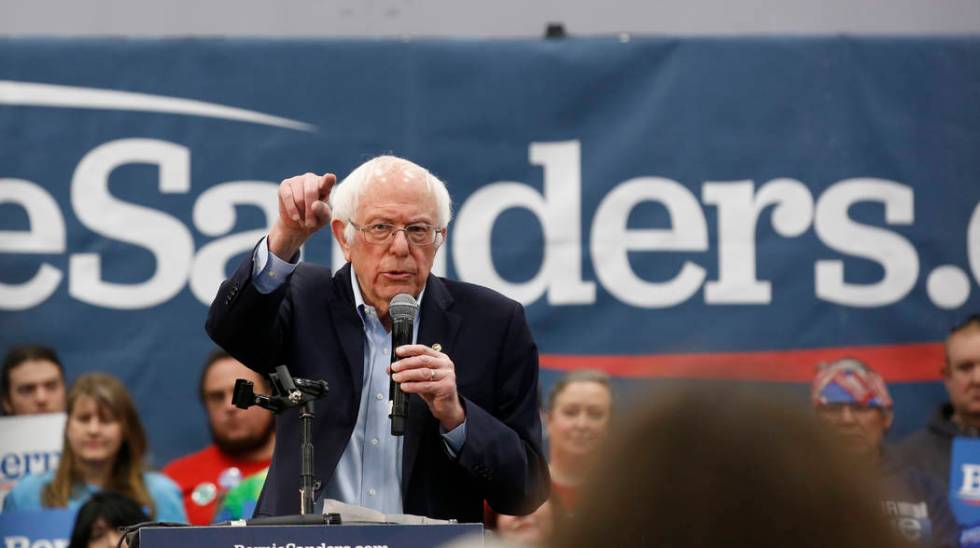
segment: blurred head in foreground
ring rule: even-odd
[[[833,435],[825,432],[812,416],[790,405],[726,391],[689,388],[640,411],[611,440],[609,449],[581,495],[577,521],[556,534],[552,546],[627,545],[685,547],[722,546],[770,547],[803,546],[840,548],[902,546],[879,509],[875,475],[868,463],[837,449]]]
[[[70,539],[69,548],[114,548],[118,545],[121,535],[120,528],[148,521],[150,519],[135,501],[121,494],[111,491],[103,491],[93,495],[78,511]]]

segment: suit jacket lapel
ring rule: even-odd
[[[451,309],[454,300],[439,277],[429,274],[421,306],[420,317],[420,326],[417,343],[430,346],[438,342],[447,354],[452,356],[452,346],[459,328],[461,317]],[[409,406],[403,450],[402,487],[404,497],[426,425],[431,421],[432,417],[424,401],[416,395],[409,397]]]
[[[364,368],[364,343],[363,326],[355,308],[351,279],[351,265],[348,263],[335,274],[333,280],[333,290],[329,299],[330,313],[351,372],[354,397],[354,409],[359,406],[363,384]]]

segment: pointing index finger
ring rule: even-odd
[[[307,227],[313,227],[316,223],[316,218],[314,210],[314,204],[318,198],[318,180],[313,178],[313,176],[307,176],[303,181],[303,188],[305,212],[304,219]]]
[[[336,176],[331,173],[325,173],[320,179],[318,186],[319,199],[324,201],[328,198],[331,191],[336,182]]]

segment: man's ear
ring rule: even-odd
[[[340,246],[345,256],[345,260],[349,262],[351,260],[349,243],[348,243],[344,233],[345,231],[346,223],[339,219],[333,219],[331,222],[331,230],[335,239]]]
[[[0,405],[2,405],[3,410],[6,415],[10,415],[13,414],[13,409],[7,396],[3,396],[0,400]]]

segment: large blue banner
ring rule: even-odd
[[[157,464],[207,443],[205,419],[196,399],[197,374],[210,344],[202,329],[207,306],[222,278],[243,258],[276,216],[275,186],[285,177],[309,171],[345,174],[364,160],[386,151],[410,158],[447,180],[456,205],[448,241],[437,257],[438,273],[493,287],[525,303],[542,355],[546,387],[561,370],[596,366],[624,379],[689,378],[759,382],[787,389],[802,399],[816,363],[848,355],[864,359],[884,374],[897,401],[896,435],[922,423],[944,394],[939,378],[943,339],[950,326],[980,305],[980,39],[611,39],[544,41],[4,40],[0,49],[0,347],[31,341],[55,345],[72,376],[94,368],[114,372],[131,387],[150,431]],[[326,231],[306,244],[305,260],[340,266]],[[625,392],[672,384],[619,381]]]

